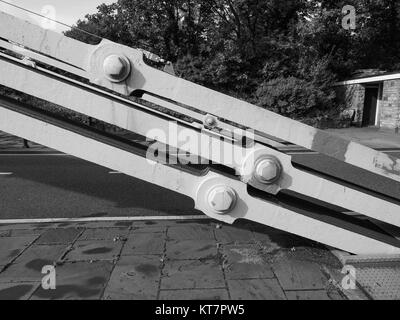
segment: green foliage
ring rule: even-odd
[[[332,86],[333,79],[327,69],[327,62],[322,62],[315,65],[308,69],[308,74],[304,74],[302,77],[286,76],[280,76],[271,80],[266,81],[261,85],[257,91],[257,98],[260,106],[281,114],[287,116],[299,119],[307,117],[319,117],[324,114],[330,114],[339,108],[335,102],[335,92]]]
[[[192,81],[254,103],[287,116],[299,119],[322,119],[337,117],[343,108],[336,100],[332,84],[338,79],[348,77],[358,69],[376,68],[394,70],[400,68],[400,4],[395,0],[250,0],[120,0],[113,4],[99,6],[97,13],[77,22],[77,27],[97,35],[129,46],[143,48],[174,62],[178,75]],[[342,29],[342,9],[344,5],[354,5],[357,12],[357,30]],[[91,43],[99,42],[97,38],[73,29],[66,35]]]

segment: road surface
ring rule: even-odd
[[[193,210],[194,204],[192,200],[172,192],[129,177],[121,174],[114,173],[107,169],[69,156],[27,155],[0,155],[0,219],[74,218],[115,216],[120,217],[130,216],[183,214],[192,215],[197,213]]]

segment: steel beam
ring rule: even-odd
[[[70,64],[87,72],[92,82],[123,94],[128,95],[137,90],[144,91],[191,107],[225,120],[230,121],[283,140],[337,159],[379,175],[395,180],[400,182],[400,160],[358,144],[327,133],[234,98],[203,87],[148,66],[144,63],[142,51],[117,44],[104,40],[97,46],[88,45],[41,28],[4,13],[0,13],[0,37],[7,39],[51,57]],[[104,62],[111,55],[118,55],[131,62],[131,71],[129,77],[125,81],[118,83],[110,81],[104,73]]]
[[[159,164],[150,164],[146,159],[76,132],[50,124],[34,117],[10,110],[8,104],[0,100],[0,130],[19,136],[60,151],[128,175],[193,198],[196,203],[196,207],[212,218],[229,223],[241,218],[251,220],[313,240],[343,250],[357,254],[400,254],[400,247],[395,246],[343,228],[323,222],[295,212],[270,202],[250,196],[245,185],[239,181],[210,172],[206,177],[198,177],[177,169]],[[219,185],[229,185],[237,195],[237,202],[229,215],[218,215],[213,212],[205,196],[209,190]]]
[[[176,122],[176,136],[186,132],[199,143],[189,144],[185,141],[179,141],[169,136],[169,120],[136,108],[141,106],[123,100],[119,100],[112,96],[105,96],[103,92],[91,88],[43,70],[35,69],[24,66],[19,66],[17,61],[0,58],[0,84],[18,90],[72,110],[144,136],[150,139],[157,138],[158,142],[191,154],[198,157],[223,164],[236,170],[242,181],[262,190],[276,193],[282,190],[289,190],[305,196],[353,211],[358,212],[366,216],[400,227],[400,217],[398,204],[387,201],[375,196],[365,193],[356,190],[294,168],[291,161],[291,157],[278,151],[256,144],[248,149],[244,149],[240,146],[227,142],[222,142],[217,138],[207,135],[207,132],[200,132],[186,128]],[[273,188],[254,181],[253,176],[255,162],[264,156],[275,156],[283,166],[283,176]],[[166,134],[155,137],[151,134],[154,129]],[[224,152],[231,155],[231,159],[224,158]],[[8,77],[11,73],[14,77]]]

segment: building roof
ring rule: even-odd
[[[388,81],[393,80],[400,79],[400,71],[395,71],[397,72],[389,72],[372,75],[357,77],[347,80],[336,83],[336,86],[350,85],[359,84],[364,84],[378,82]]]

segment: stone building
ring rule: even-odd
[[[385,129],[394,130],[399,133],[400,125],[400,72],[398,73],[381,73],[365,76],[357,77],[353,79],[341,82],[336,84],[338,96],[345,104],[347,112],[352,118],[353,125],[364,127],[373,126]]]

